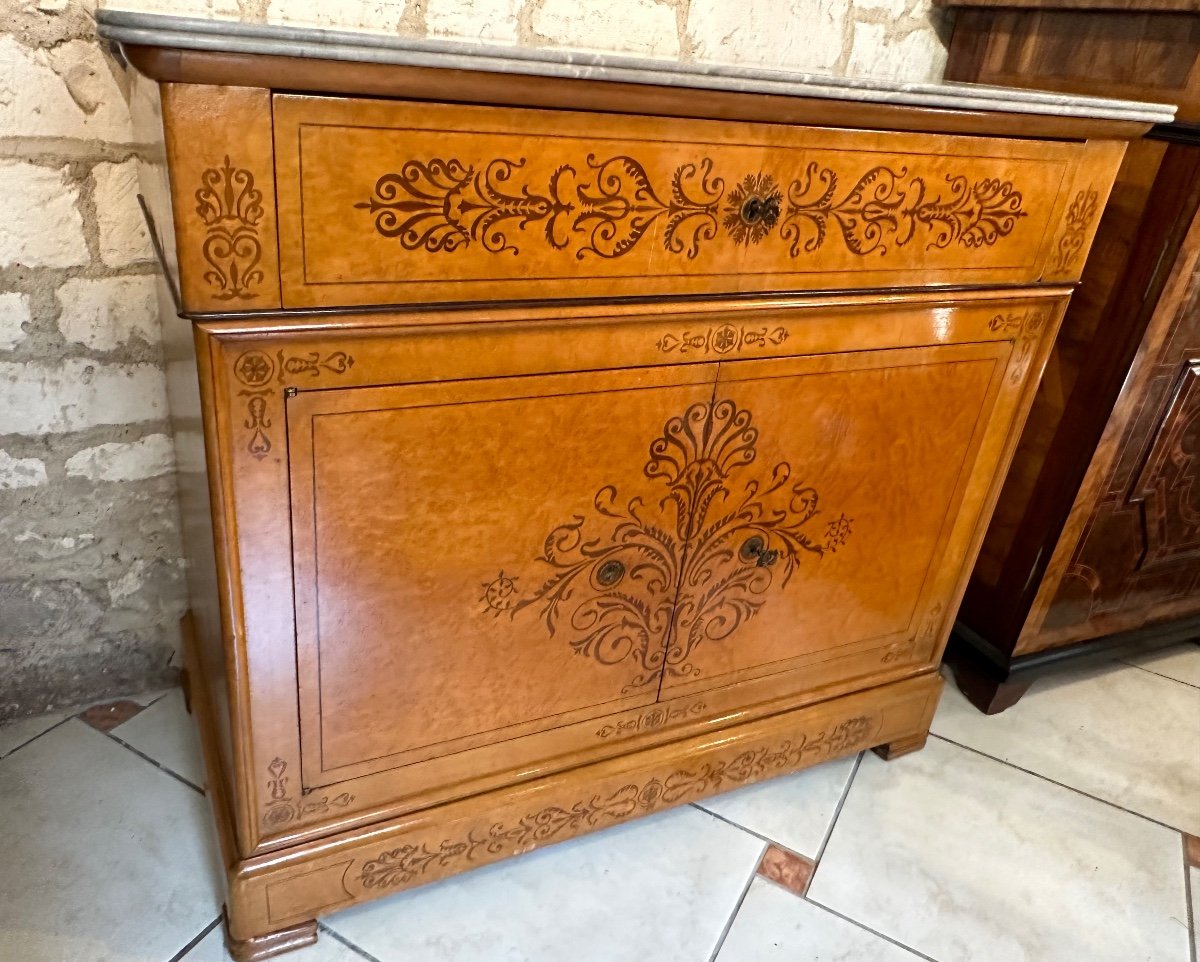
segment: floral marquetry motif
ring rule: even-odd
[[[1078,192],[1068,208],[1064,233],[1060,239],[1050,269],[1055,272],[1065,272],[1077,262],[1083,249],[1087,231],[1100,209],[1099,194],[1097,190],[1089,188]]]
[[[319,377],[322,373],[345,374],[354,364],[354,358],[342,350],[325,353],[316,351],[295,355],[287,355],[280,349],[273,357],[258,349],[244,352],[237,357],[232,368],[234,377],[245,387],[238,391],[238,396],[245,399],[245,415],[242,426],[250,433],[245,449],[260,461],[269,454],[273,446],[269,433],[275,420],[270,412],[270,402],[276,392],[269,384],[274,376],[280,385],[286,385],[289,376],[298,377],[302,376]]]
[[[1035,310],[1018,313],[997,315],[988,322],[989,330],[1006,335],[1016,344],[1016,353],[1011,366],[1010,379],[1011,383],[1016,384],[1020,382],[1032,358],[1036,344],[1049,318],[1048,314],[1042,311]]]
[[[664,334],[656,343],[657,349],[663,353],[724,355],[738,352],[746,348],[778,346],[784,343],[789,336],[788,330],[781,326],[748,327],[744,325],[723,324],[700,330],[685,330],[679,334],[671,333]]]
[[[963,175],[947,174],[944,186],[935,193],[924,177],[909,173],[906,167],[875,166],[859,177],[839,199],[839,173],[814,162],[809,164],[801,177],[791,181],[781,232],[793,257],[816,251],[825,243],[829,227],[834,227],[853,254],[886,254],[890,246],[903,247],[919,235],[927,249],[943,249],[955,244],[972,248],[991,246],[1011,232],[1020,218],[1027,216],[1022,206],[1024,197],[1011,181],[988,177],[972,181]]]
[[[767,172],[716,172],[716,164],[709,156],[676,166],[667,183],[656,183],[643,161],[625,154],[601,160],[589,153],[582,164],[561,163],[543,183],[522,182],[526,158],[496,158],[478,166],[453,157],[407,160],[397,172],[378,177],[371,197],[353,205],[368,212],[379,235],[397,240],[404,249],[444,254],[476,246],[491,254],[518,254],[517,236],[535,227],[546,245],[580,260],[593,256],[611,260],[632,251],[661,223],[661,245],[668,253],[692,259],[722,230],[734,245],[758,245],[777,232],[792,259],[815,253],[826,244],[832,226],[852,255],[885,254],[919,236],[927,249],[988,247],[1009,234],[1025,215],[1022,192],[1009,180],[948,174],[938,187],[906,167],[876,166],[853,178],[842,193],[840,172],[813,161],[787,182],[786,195],[775,174]]]
[[[325,795],[315,797],[301,792],[297,800],[289,786],[290,778],[287,774],[288,765],[282,758],[276,757],[267,767],[267,791],[266,810],[262,818],[264,826],[268,830],[280,828],[296,820],[316,815],[327,814],[331,809],[344,809],[354,801],[354,796],[344,792],[332,797]]]
[[[459,871],[473,863],[522,852],[555,840],[692,800],[823,759],[870,746],[880,724],[876,717],[857,716],[811,735],[803,734],[772,746],[743,751],[731,759],[704,763],[693,769],[680,769],[666,776],[630,783],[613,792],[583,799],[568,807],[550,805],[511,823],[499,822],[474,828],[434,845],[412,842],[384,852],[363,863],[357,878],[365,888],[392,888],[408,884],[427,876]]]
[[[658,729],[678,720],[698,715],[706,710],[706,705],[702,700],[685,706],[672,707],[666,706],[657,706],[634,717],[605,725],[596,732],[599,737],[606,738],[619,734],[627,734]]]
[[[626,691],[656,683],[662,675],[686,677],[700,673],[688,659],[698,644],[726,639],[761,609],[772,586],[784,588],[807,555],[817,559],[846,545],[854,522],[843,513],[821,528],[809,524],[819,514],[817,489],[793,479],[791,465],[782,461],[763,473],[746,473],[757,457],[758,431],[749,412],[728,399],[710,403],[698,402],[665,424],[663,434],[651,442],[643,475],[665,487],[659,506],[670,511],[666,521],[638,497],[622,502],[616,485],[604,486],[593,499],[594,518],[610,528],[608,538],[592,538],[583,533],[588,520],[579,515],[548,533],[539,562],[551,569],[546,580],[534,590],[514,598],[513,578],[503,575],[485,587],[486,609],[513,617],[529,607],[536,610],[550,636],[567,632],[573,651],[607,666],[634,660],[640,670]],[[670,644],[665,647],[658,640],[673,621]]]
[[[201,247],[201,253],[208,266],[203,278],[214,290],[216,300],[251,299],[257,296],[253,289],[264,282],[265,276],[259,265],[264,253],[258,230],[265,213],[262,192],[256,188],[251,170],[233,166],[227,154],[222,165],[205,169],[201,176],[202,186],[195,192],[196,212],[205,225],[206,236]]]

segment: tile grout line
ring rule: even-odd
[[[25,741],[21,743],[6,753],[0,756],[0,759],[6,759],[45,735],[46,735],[77,717],[76,715],[69,715]]]
[[[863,760],[865,753],[859,752],[838,802],[814,860],[814,868],[809,883],[810,888],[826,849]]]
[[[28,745],[73,719],[78,719],[80,714],[88,708],[84,708],[77,711],[71,712],[54,724],[11,749],[0,755],[0,759],[7,758]],[[168,689],[143,707],[141,710],[144,711],[170,694],[173,689]],[[23,719],[13,719],[13,723],[21,721]]]
[[[369,962],[381,962],[377,958],[352,942],[334,930],[325,923],[318,921],[317,924],[318,930]]]
[[[139,750],[111,732],[99,732],[103,735],[181,783],[203,796],[205,795],[204,789],[168,768],[151,757]]]
[[[1106,799],[1070,785],[1058,781],[1045,775],[989,754],[983,751],[961,743],[947,737],[930,732],[930,736],[957,747],[1047,782],[1079,795],[1147,821],[1175,833],[1183,831],[1176,826],[1164,822],[1145,814],[1125,807]]]
[[[693,807],[717,820],[736,828],[769,845],[774,845],[786,848],[776,841],[727,817],[702,807],[700,803],[688,803]]]
[[[1197,932],[1197,927],[1200,923],[1200,919],[1197,919],[1193,910],[1193,894],[1191,884],[1192,867],[1189,860],[1187,834],[1180,832],[1183,860],[1185,914],[1188,930],[1191,962],[1199,962],[1200,948],[1197,943],[1200,939]]]
[[[926,962],[940,962],[937,959],[899,941],[826,905],[806,896],[806,900],[811,904],[828,913],[912,954]]]
[[[181,962],[187,954],[215,928],[221,922],[222,916],[218,914],[216,918],[211,922],[198,934],[190,940],[187,944],[168,960],[168,962]]]
[[[1141,670],[1158,677],[1195,689],[1200,689],[1200,685],[1196,685],[1190,682],[1184,681],[1151,669],[1144,666],[1125,661],[1119,663]]]
[[[709,957],[707,962],[716,962],[717,958],[756,877],[763,858],[769,846],[769,842],[763,846],[755,860],[754,865],[737,900]]]

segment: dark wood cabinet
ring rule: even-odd
[[[1200,356],[1200,309],[1195,272],[1200,230],[1195,221],[1200,193],[1200,12],[1192,3],[1025,0],[1004,3],[945,0],[958,10],[948,69],[948,79],[1007,83],[1110,96],[1131,95],[1181,104],[1177,123],[1157,127],[1127,152],[1078,289],[1067,311],[961,607],[947,656],[964,691],[985,711],[1001,711],[1019,698],[1037,674],[1087,658],[1107,658],[1200,636],[1200,489],[1194,485],[1200,430],[1196,364]]]

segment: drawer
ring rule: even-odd
[[[240,580],[255,755],[265,790],[255,806],[258,829],[276,844],[305,832],[417,809],[750,720],[929,670],[935,661],[1020,409],[1066,297],[1062,290],[796,299],[736,303],[478,308],[439,312],[440,324],[414,323],[415,313],[360,314],[352,324],[203,322],[216,402],[219,469]]]
[[[1023,283],[1075,279],[1123,145],[824,129],[774,125],[277,95],[273,99],[282,306],[303,307],[501,299]]]

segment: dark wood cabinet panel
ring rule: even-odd
[[[1130,373],[1128,389],[1111,421],[1082,490],[1097,492],[1088,500],[1078,500],[1064,534],[1079,536],[1056,583],[1046,585],[1037,645],[1056,646],[1172,619],[1200,614],[1200,491],[1195,486],[1197,445],[1200,441],[1200,279],[1195,270],[1200,248],[1200,223],[1195,222],[1167,267],[1170,276],[1147,330],[1144,346]],[[1200,153],[1199,147],[1174,149]]]
[[[1191,366],[1200,345],[1193,285],[1192,218],[1200,203],[1200,142],[1191,123],[1200,117],[1200,11],[1158,3],[1055,4],[1025,0],[1002,10],[965,2],[957,21],[947,75],[953,79],[1007,83],[1110,95],[1129,95],[1179,102],[1181,124],[1160,127],[1129,149],[1041,383],[966,593],[949,655],[965,689],[984,710],[1001,710],[1013,702],[1036,674],[1084,658],[1175,642],[1200,613],[1200,573],[1194,562],[1191,485],[1194,406]]]

